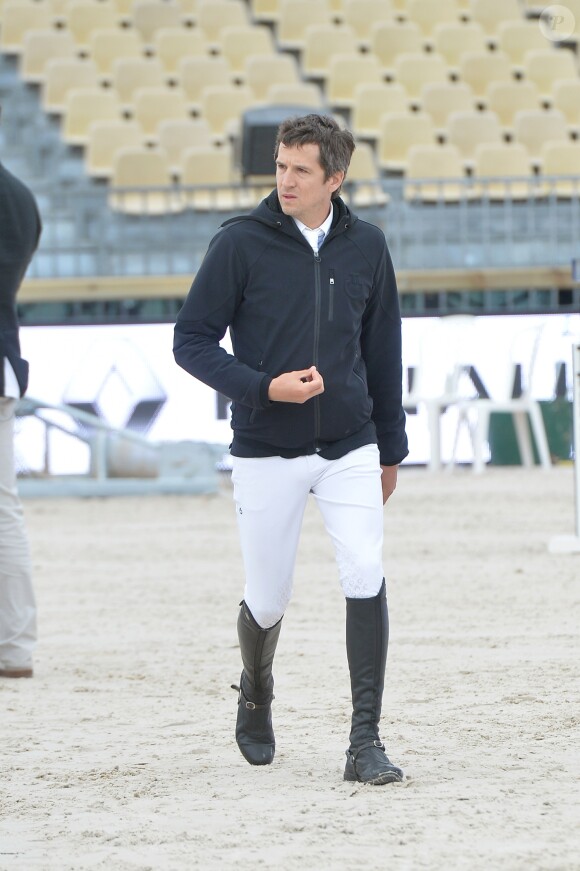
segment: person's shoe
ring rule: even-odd
[[[344,775],[344,780],[374,785],[383,785],[391,783],[402,782],[404,777],[403,771],[391,762],[385,752],[385,748],[379,739],[354,750],[350,749],[346,751],[347,760]]]
[[[272,723],[271,705],[274,696],[265,697],[262,703],[257,703],[248,698],[248,691],[244,692],[244,673],[242,672],[239,686],[232,684],[232,688],[238,691],[238,709],[236,727],[236,741],[241,753],[250,765],[268,765],[272,763],[275,755],[275,738]]]
[[[33,667],[2,667],[0,670],[0,677],[11,678],[33,678]]]

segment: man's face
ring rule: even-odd
[[[320,154],[318,144],[309,143],[302,146],[294,146],[290,147],[280,144],[276,162],[276,176],[278,197],[284,213],[303,222],[307,227],[314,229],[320,226],[329,214],[332,193],[339,188],[344,176],[343,172],[336,173],[325,180],[324,173],[319,158]]]

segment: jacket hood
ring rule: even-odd
[[[230,224],[245,220],[254,220],[272,227],[287,228],[292,230],[296,227],[293,217],[283,214],[275,188],[266,198],[262,200],[252,212],[248,214],[229,219],[220,226],[225,227]],[[347,229],[358,221],[358,217],[352,212],[341,198],[338,197],[332,200],[333,210],[333,217],[331,229],[335,229],[342,223],[342,229]]]

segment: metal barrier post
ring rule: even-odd
[[[573,435],[574,457],[575,487],[575,536],[558,536],[551,539],[548,548],[550,553],[580,553],[580,344],[574,344],[573,349]]]

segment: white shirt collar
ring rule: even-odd
[[[298,219],[294,218],[296,224],[301,233],[302,232],[315,252],[318,250],[318,239],[319,233],[322,229],[326,237],[330,229],[333,217],[333,207],[331,202],[329,213],[324,222],[317,228],[313,229],[308,227]]]

